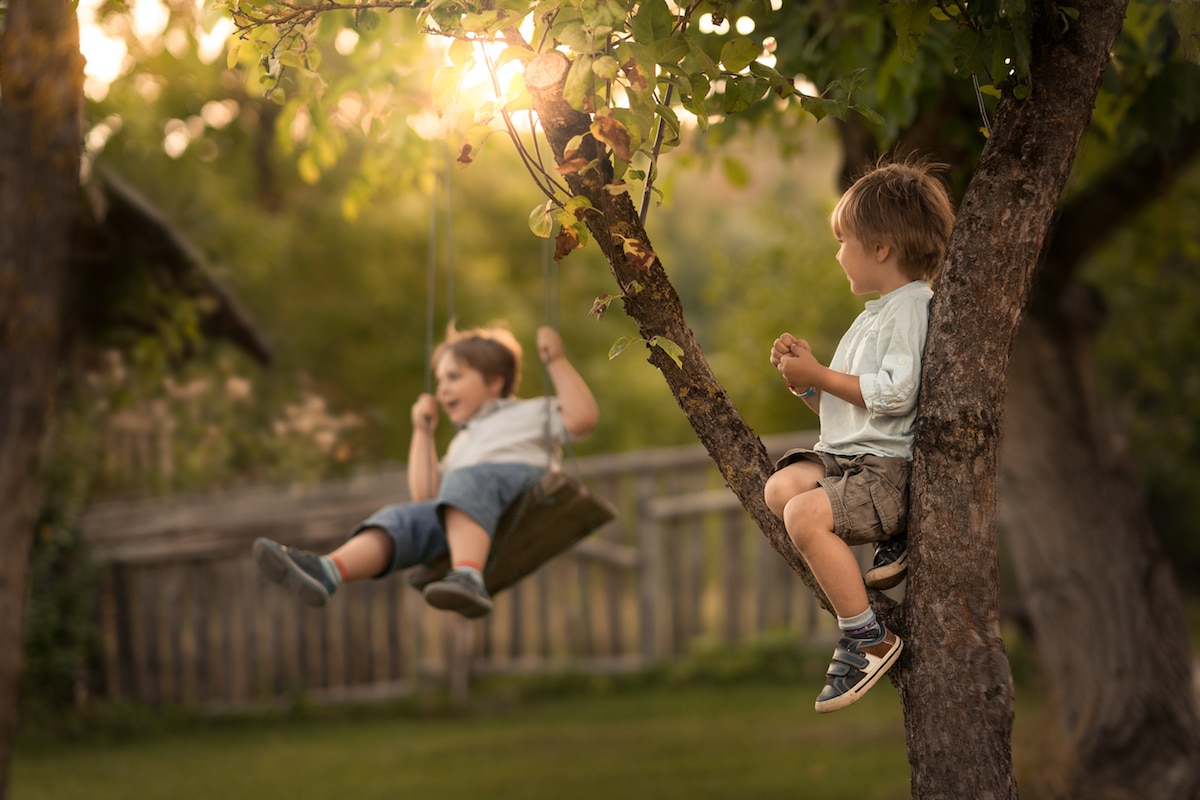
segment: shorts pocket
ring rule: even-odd
[[[906,526],[906,518],[907,506],[906,499],[901,491],[885,481],[875,480],[869,486],[871,498],[879,523],[882,532],[886,539],[904,530]]]

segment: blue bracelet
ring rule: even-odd
[[[792,384],[788,383],[787,388],[793,395],[802,399],[810,398],[816,396],[816,391],[814,387],[810,386],[805,390],[801,392],[795,387]]]

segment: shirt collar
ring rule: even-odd
[[[878,298],[865,302],[865,309],[869,312],[876,313],[880,310],[889,302],[896,297],[915,290],[926,288],[929,286],[929,282],[919,279],[910,282]]]

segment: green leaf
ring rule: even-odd
[[[912,63],[921,40],[927,28],[931,17],[930,12],[934,4],[932,0],[903,0],[889,3],[892,20],[897,32],[899,51],[906,62]]]
[[[681,347],[673,341],[661,336],[655,336],[649,342],[649,346],[656,346],[663,350],[675,363],[677,367],[682,367],[682,358],[684,353]]]
[[[356,27],[363,31],[372,31],[379,27],[381,20],[381,15],[376,11],[372,9],[362,9],[356,15]]]
[[[279,63],[284,66],[299,69],[305,69],[305,65],[303,59],[300,54],[292,50],[283,50],[278,53]]]
[[[676,19],[666,4],[665,0],[649,0],[640,4],[630,23],[630,29],[636,41],[643,44],[652,44],[668,39],[672,34]]]
[[[552,235],[554,219],[554,205],[552,201],[548,201],[538,205],[530,212],[528,223],[531,231],[538,237],[548,239]]]
[[[614,57],[605,55],[595,59],[592,66],[593,71],[596,75],[604,80],[611,81],[616,79],[619,73],[620,66]]]
[[[613,360],[623,352],[629,345],[643,340],[638,338],[625,336],[617,339],[611,347],[608,353],[608,359]]]
[[[579,54],[572,63],[568,73],[563,92],[563,97],[575,110],[587,113],[591,111],[595,82],[595,76],[592,70],[593,57],[587,54]]]
[[[730,39],[722,46],[720,60],[725,69],[730,72],[738,73],[745,69],[749,64],[757,59],[761,53],[761,47],[746,36],[738,36]]]
[[[471,41],[463,39],[455,39],[448,49],[448,56],[452,64],[461,69],[468,69],[473,66],[476,60],[475,48]]]
[[[739,75],[727,80],[724,98],[724,109],[727,114],[737,113],[746,110],[763,97],[769,88],[769,83],[752,75]]]

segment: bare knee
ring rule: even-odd
[[[786,503],[782,517],[789,536],[803,555],[813,542],[833,533],[832,516],[828,500],[822,490],[811,490],[795,496]]]
[[[778,517],[782,519],[787,502],[795,495],[794,490],[787,485],[787,481],[777,472],[769,477],[764,487],[764,499],[769,509]]]
[[[801,462],[786,467],[772,474],[768,479],[764,487],[764,499],[768,507],[776,516],[783,520],[787,504],[794,498],[817,487],[819,478],[824,474],[818,465],[807,462]]]

